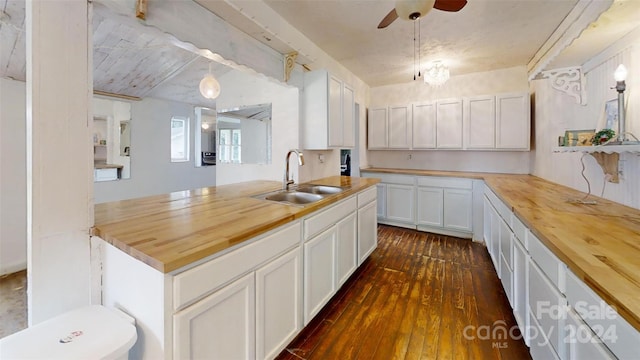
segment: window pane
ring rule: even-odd
[[[189,143],[188,118],[173,117],[171,120],[171,161],[187,161],[189,157]]]

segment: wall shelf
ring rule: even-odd
[[[594,153],[605,153],[609,154],[618,153],[640,153],[640,145],[608,145],[604,146],[570,146],[554,147],[552,152],[561,153],[571,152]]]

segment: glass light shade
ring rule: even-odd
[[[441,86],[449,79],[450,75],[449,69],[443,63],[437,62],[426,70],[424,74],[424,82],[430,85],[435,86]]]
[[[201,81],[199,85],[199,89],[203,97],[210,99],[214,99],[218,97],[220,93],[220,85],[218,81],[214,78],[212,74],[208,73]]]
[[[203,127],[201,128],[205,130],[209,129],[210,125],[207,123],[202,123],[201,127]]]
[[[623,64],[620,64],[617,68],[614,73],[614,77],[617,82],[625,81],[627,77],[628,73],[627,69],[626,68]]]
[[[418,17],[422,17],[426,15],[434,6],[435,0],[397,0],[395,6],[396,13],[398,14],[398,17],[404,20],[416,20],[411,17],[412,14],[417,13]]]

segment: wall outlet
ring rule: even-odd
[[[325,158],[324,154],[318,154],[318,159],[320,163],[324,163],[325,159]]]
[[[619,160],[618,165],[618,175],[619,179],[623,179],[625,173],[626,161],[624,160]]]
[[[408,154],[407,156],[407,160],[411,160],[412,158],[412,154]]]

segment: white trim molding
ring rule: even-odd
[[[587,105],[586,86],[586,81],[581,67],[570,67],[568,68],[564,68],[545,71],[541,71],[541,76],[537,77],[544,79],[546,78],[551,80],[551,84],[553,88],[566,94],[574,98],[579,105]]]

